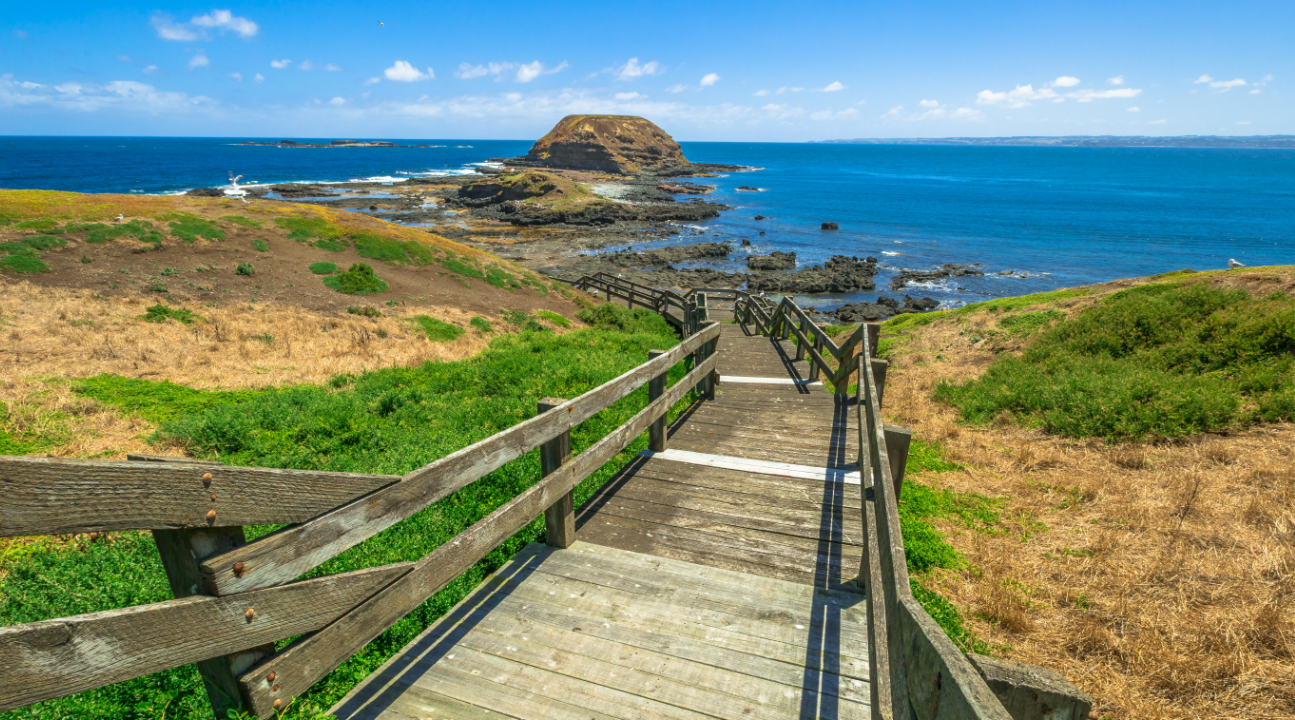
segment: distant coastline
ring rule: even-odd
[[[865,138],[811,141],[815,144],[910,145],[1061,147],[1109,147],[1116,148],[1139,147],[1174,148],[1284,149],[1295,149],[1295,135],[1271,135],[1267,136],[1036,136],[990,137],[906,138]]]

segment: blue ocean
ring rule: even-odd
[[[1231,257],[1250,266],[1295,263],[1295,152],[1279,150],[935,146],[748,143],[682,143],[686,156],[695,161],[754,166],[757,170],[697,181],[718,186],[711,198],[734,208],[718,218],[686,228],[672,242],[749,238],[757,251],[795,251],[801,264],[816,263],[836,254],[878,257],[884,270],[877,280],[882,293],[888,277],[901,268],[926,269],[946,262],[980,266],[986,276],[951,278],[903,292],[933,297],[948,305],[1187,268],[1223,268]],[[532,141],[393,140],[400,144],[435,144],[441,147],[292,149],[236,145],[251,138],[78,138],[0,137],[0,187],[51,189],[99,193],[171,193],[226,184],[229,172],[244,175],[243,183],[301,182],[381,179],[395,183],[413,177],[472,173],[473,164],[526,152]],[[856,296],[805,298],[812,305],[832,306],[877,295],[874,291]],[[820,230],[822,222],[837,222],[839,231]],[[739,185],[760,188],[760,192],[738,191]]]

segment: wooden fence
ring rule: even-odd
[[[649,361],[573,400],[545,399],[535,417],[402,476],[231,467],[194,460],[138,457],[168,462],[115,462],[0,456],[0,537],[151,529],[176,599],[159,603],[0,628],[0,710],[16,708],[188,664],[197,664],[218,717],[237,706],[265,719],[276,712],[537,517],[544,514],[547,543],[567,548],[575,537],[572,490],[646,430],[662,433],[666,412],[693,387],[713,393],[719,326],[701,326],[670,351],[653,352]],[[543,479],[420,560],[303,580],[296,578],[337,555],[533,450],[540,449]],[[580,454],[571,457],[569,430],[646,384],[650,403],[632,418]],[[247,543],[243,525],[289,524],[276,532]],[[691,357],[691,370],[674,387],[665,387],[668,370]],[[275,641],[302,636],[276,653]]]

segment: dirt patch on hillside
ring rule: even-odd
[[[963,610],[979,638],[1008,648],[1007,657],[1056,669],[1096,698],[1100,716],[1132,720],[1198,717],[1271,718],[1295,716],[1295,520],[1295,424],[1270,425],[1231,435],[1206,435],[1171,444],[1110,444],[1053,437],[1005,422],[995,427],[969,427],[958,422],[955,409],[931,401],[933,388],[942,380],[961,381],[980,376],[997,352],[1013,350],[1013,344],[991,336],[1000,319],[986,312],[944,319],[917,329],[897,348],[886,390],[887,413],[925,439],[942,443],[947,456],[967,469],[916,478],[931,485],[1002,498],[1003,535],[981,534],[949,522],[940,527],[975,570],[939,573],[936,586]],[[1202,275],[1202,281],[1249,289],[1258,294],[1293,291],[1295,275],[1287,268]],[[1095,287],[1092,295],[1059,303],[1069,315],[1108,292],[1144,282],[1132,279]]]

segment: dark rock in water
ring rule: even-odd
[[[628,278],[640,284],[661,288],[666,287],[692,288],[702,287],[737,288],[752,276],[741,273],[729,273],[706,268],[694,268],[681,270],[668,266],[660,270],[638,271],[626,274]]]
[[[978,270],[971,266],[955,264],[943,264],[934,270],[926,271],[904,269],[889,282],[892,290],[899,290],[911,283],[932,282],[950,277],[973,276],[980,276],[984,275],[983,271]]]
[[[796,254],[775,251],[769,255],[763,256],[754,255],[747,258],[748,269],[755,271],[771,271],[794,270],[796,266]]]
[[[742,185],[737,188],[738,191],[755,192],[762,192],[764,191],[760,188]]]
[[[754,216],[754,220],[758,220],[756,221],[767,219],[766,216],[758,215]]]
[[[871,279],[877,274],[877,265],[874,258],[861,259],[857,257],[833,256],[822,266],[813,266],[789,273],[757,275],[748,282],[748,289],[759,292],[818,293],[842,293],[873,289],[875,285]]]
[[[766,233],[764,231],[760,231],[759,234],[759,235],[764,236]]]
[[[372,212],[376,212],[379,208],[375,205],[370,205],[369,210]]]
[[[839,230],[839,225],[834,222],[824,222],[820,225],[822,230]]]
[[[896,299],[883,296],[879,296],[876,303],[863,302],[845,305],[837,309],[833,315],[835,323],[843,325],[882,321],[899,314],[927,312],[938,308],[940,303],[932,298],[915,299],[905,295],[903,305]]]
[[[283,184],[270,186],[270,190],[282,197],[287,198],[316,197],[333,195],[333,192],[311,185],[293,183],[295,184]]]
[[[714,186],[700,185],[688,182],[671,184],[659,184],[656,186],[657,190],[667,193],[676,194],[703,195],[712,192],[715,188]]]
[[[749,247],[752,245],[749,239],[748,239],[743,238],[740,244],[741,247]]]
[[[201,197],[224,197],[225,195],[222,189],[216,188],[197,188],[184,193],[188,196]]]

